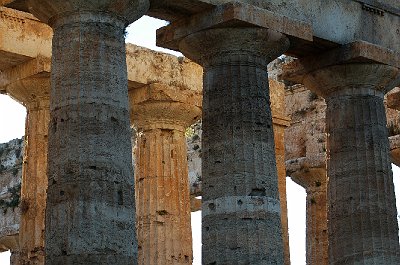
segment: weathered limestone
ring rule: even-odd
[[[22,139],[16,139],[4,144],[0,144],[0,252],[11,250],[17,252],[19,248],[18,234],[19,222],[20,222],[19,209],[18,205],[20,200],[20,183],[22,168],[22,158],[23,156]]]
[[[293,181],[305,188],[307,194],[306,203],[306,260],[308,265],[318,264],[319,265],[328,265],[328,245],[326,187],[327,189],[326,155],[325,111],[326,107],[324,100],[301,85],[297,85],[286,90],[286,108],[287,113],[291,118],[291,125],[285,130],[286,154],[286,163],[287,175],[291,177]]]
[[[380,49],[364,43],[355,43],[332,51],[317,58],[323,62],[319,63],[313,58],[300,60],[294,73],[288,75],[290,79],[296,79],[321,95],[326,99],[327,107],[326,117],[328,138],[328,221],[329,243],[329,264],[396,264],[400,262],[399,254],[398,231],[396,216],[395,198],[389,154],[389,146],[385,112],[383,100],[384,93],[393,88],[400,80],[399,70],[389,64],[365,63],[365,58],[373,58]],[[381,49],[383,55],[386,51]]]
[[[311,264],[328,265],[328,238],[327,215],[327,178],[325,169],[316,170],[316,168],[314,168],[304,175],[299,172],[292,173],[291,176],[294,181],[305,188],[307,194],[306,201],[306,260],[307,264]]]
[[[157,83],[130,90],[131,112],[132,123],[137,132],[135,171],[138,246],[138,264],[148,265],[191,264],[193,260],[190,215],[190,202],[188,178],[187,151],[186,146],[185,129],[201,117],[201,91],[197,91]]]
[[[29,5],[32,13],[53,28],[54,32],[52,50],[51,92],[48,161],[48,181],[45,242],[46,264],[136,264],[137,246],[135,231],[134,182],[132,174],[126,63],[124,37],[124,30],[127,24],[142,16],[148,7],[148,1],[87,1],[83,2],[67,1],[42,1],[30,0]]]
[[[244,3],[234,2],[227,3],[218,2],[219,6],[210,5],[197,14],[196,7],[202,8],[196,2],[185,6],[194,8],[193,12],[188,12],[183,20],[176,19],[169,25],[157,31],[157,43],[161,46],[181,51],[189,58],[204,66],[202,168],[203,208],[203,264],[214,264],[250,263],[255,264],[283,264],[284,260],[281,227],[279,196],[271,115],[268,82],[267,64],[290,48],[289,39],[293,40],[312,41],[311,25]],[[175,2],[157,5],[162,9],[174,6]]]
[[[275,154],[278,179],[278,185],[281,209],[281,219],[283,243],[284,257],[284,265],[290,265],[289,233],[288,232],[288,214],[287,209],[286,186],[286,177],[285,154],[285,130],[290,124],[285,112],[285,89],[283,83],[270,79],[269,83],[271,106],[275,148]]]
[[[326,180],[326,147],[325,124],[326,105],[325,100],[301,85],[286,87],[286,106],[287,113],[291,118],[291,125],[285,130],[286,146],[286,162],[287,174],[297,183],[305,188],[307,193],[307,244],[306,248],[307,264],[313,264],[328,265],[327,213],[326,200],[327,193],[326,188],[323,184]],[[398,90],[392,89],[386,96],[386,112],[392,163],[396,163],[397,153],[399,149],[399,132],[400,112],[394,109],[396,100],[396,94]]]
[[[47,178],[47,149],[48,143],[47,139],[48,131],[48,125],[50,120],[49,107],[49,98],[44,97],[36,100],[27,104],[27,112],[26,145],[25,149],[26,157],[23,172],[21,194],[21,219],[19,231],[20,239],[20,247],[19,256],[21,264],[26,264],[39,265],[44,264],[44,241],[46,200]],[[49,92],[49,89],[44,90]]]
[[[275,151],[278,176],[278,183],[281,205],[281,211],[282,233],[284,244],[285,264],[290,264],[289,238],[288,231],[287,206],[286,197],[286,180],[285,157],[285,129],[289,124],[289,120],[285,113],[285,95],[284,84],[273,79],[269,79],[271,106],[272,117],[274,132]],[[195,133],[188,142],[189,177],[191,192],[191,194],[197,196],[202,195],[202,188],[201,155],[201,143],[199,135],[202,135],[201,124],[196,124],[194,129]],[[201,210],[201,204],[197,203],[197,199],[192,198],[192,211],[196,211]]]
[[[2,23],[2,33],[14,42],[16,47],[7,42],[2,45],[1,49],[11,56],[15,52],[15,58],[22,58],[15,61],[15,65],[11,65],[12,57],[0,57],[0,61],[4,67],[0,77],[0,90],[4,91],[24,104],[35,101],[37,96],[44,92],[49,92],[49,88],[39,84],[39,77],[48,83],[50,80],[49,74],[50,70],[50,59],[44,57],[38,54],[51,54],[51,43],[49,40],[52,35],[49,27],[35,19],[31,15],[5,8],[1,10],[5,15],[1,15]],[[128,75],[128,85],[129,89],[139,88],[146,84],[154,82],[162,82],[163,84],[180,87],[190,87],[197,90],[202,90],[202,68],[198,65],[185,58],[179,58],[133,45],[126,44]],[[39,229],[31,230],[28,235],[25,228],[24,235],[20,234],[21,240],[27,241],[25,245],[30,244],[34,244],[30,249],[36,249],[35,252],[43,247],[44,241],[40,245],[35,235],[40,235],[40,223],[44,223],[37,214],[35,221],[31,220],[30,225],[34,225]],[[29,247],[25,247],[25,256],[30,256],[32,261],[36,259],[34,255],[30,254]],[[30,49],[24,49],[23,47],[24,39],[29,39]],[[24,27],[21,31],[18,26],[10,22],[20,22]],[[41,205],[44,210],[45,204],[40,202],[34,203],[32,200],[32,204]],[[36,193],[23,193],[31,198]],[[18,225],[15,229],[16,238],[18,238]],[[32,153],[29,156],[31,162],[35,158]],[[42,187],[37,187],[41,190],[46,189]],[[14,216],[19,218],[19,213]],[[24,216],[31,218],[31,215]],[[14,32],[14,28],[19,29]],[[14,240],[17,244],[19,240]],[[36,59],[29,58],[36,57]]]
[[[50,70],[50,60],[39,56],[38,58],[4,71],[2,76],[6,76],[7,84],[4,88],[8,94],[23,104],[27,109],[27,116],[25,142],[25,151],[21,191],[21,219],[19,227],[19,245],[18,256],[12,259],[18,260],[19,264],[40,265],[44,264],[44,241],[45,219],[47,180],[47,164],[48,126],[50,119],[49,114]]]
[[[396,87],[389,92],[386,96],[386,102],[387,110],[386,114],[388,119],[388,127],[389,135],[390,151],[392,163],[397,164],[395,165],[400,166],[400,103],[400,88]]]
[[[283,264],[284,260],[281,227],[279,196],[274,147],[274,142],[268,85],[267,63],[284,51],[289,42],[282,34],[268,30],[251,28],[225,28],[201,31],[186,37],[180,44],[180,49],[190,58],[202,64],[204,68],[203,101],[203,140],[202,144],[203,200],[202,216],[203,224],[203,264],[216,264],[249,263],[256,264]]]

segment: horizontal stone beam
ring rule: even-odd
[[[178,20],[165,27],[157,31],[157,44],[175,50],[179,50],[179,44],[181,40],[192,33],[211,28],[218,27],[243,27],[250,26],[266,28],[287,34],[290,37],[312,41],[313,38],[311,25],[298,20],[295,20],[255,6],[238,2],[232,2],[215,7],[210,10],[194,15],[187,19]]]
[[[154,51],[149,49],[130,44],[127,44],[126,48],[127,58],[128,84],[129,89],[141,87],[148,84],[155,83],[160,83],[179,88],[200,91],[202,91],[202,78],[203,70],[201,66],[183,57],[177,57],[172,55]]]
[[[255,7],[287,17],[295,21],[301,21],[312,26],[312,30],[314,38],[312,42],[296,44],[294,48],[296,51],[292,54],[311,54],[338,45],[342,45],[359,40],[365,41],[385,48],[400,51],[400,37],[398,27],[394,26],[400,24],[400,5],[398,0],[333,0],[329,1],[323,0],[310,0],[306,1],[290,0],[271,0],[267,1],[251,0],[239,0],[234,2],[254,5]],[[175,21],[201,13],[232,1],[230,0],[150,0],[151,6],[148,15],[170,21]],[[27,11],[27,7],[26,0],[0,0],[9,7],[15,8],[20,10]]]
[[[304,43],[296,44],[291,48],[293,54],[302,55],[310,54],[334,47],[337,44],[342,45],[359,40],[371,43],[389,49],[400,51],[400,37],[398,28],[392,25],[400,25],[400,3],[396,0],[385,1],[383,0],[352,0],[346,1],[336,0],[328,1],[324,0],[302,1],[295,0],[247,1],[242,0],[237,2],[248,3],[260,8],[312,25],[312,29],[314,40],[310,43]],[[153,0],[149,13],[150,15],[172,21],[182,19],[185,13],[187,18],[195,13],[201,13],[211,8],[230,2],[230,0],[203,0],[191,1],[190,6],[187,0],[181,0],[163,1]]]
[[[33,15],[8,8],[0,7],[0,30],[1,34],[0,43],[0,71],[14,66],[39,56],[51,57],[51,53],[52,29],[48,26],[38,21]]]

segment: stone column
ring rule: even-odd
[[[45,217],[46,201],[46,194],[48,185],[47,174],[48,132],[48,127],[50,119],[49,106],[50,80],[50,58],[38,57],[25,63],[13,68],[14,70],[4,73],[8,78],[8,83],[5,87],[7,93],[26,107],[27,111],[24,150],[24,157],[22,171],[20,205],[20,215],[18,240],[19,242],[18,255],[13,259],[23,265],[41,265],[45,264],[44,243]]]
[[[10,265],[22,265],[20,257],[19,251],[17,251],[11,250],[10,261]]]
[[[49,115],[49,97],[46,98],[39,98],[32,102],[26,104],[27,110],[25,144],[25,153],[21,187],[21,218],[19,231],[20,251],[20,264],[33,265],[44,265],[44,241],[45,219],[47,180],[47,156]]]
[[[291,173],[291,177],[294,181],[305,189],[307,194],[306,201],[306,257],[307,265],[312,265],[316,264],[321,265],[328,265],[328,240],[327,217],[327,183],[326,168],[312,168],[310,161],[305,160],[304,163],[300,164],[301,169]]]
[[[190,195],[188,179],[188,168],[185,129],[201,117],[201,92],[191,91],[159,84],[153,84],[130,91],[132,125],[136,128],[137,136],[135,167],[137,230],[139,250],[138,255],[138,265],[165,265],[192,264],[193,259],[190,214]]]
[[[285,130],[290,124],[289,119],[285,113],[285,87],[283,83],[270,79],[269,81],[271,104],[273,126],[274,134],[275,150],[277,170],[278,180],[278,186],[280,199],[281,211],[282,235],[283,239],[284,257],[284,265],[290,265],[290,251],[289,244],[288,221],[287,201],[286,190],[286,177],[285,154]]]
[[[386,92],[392,88],[392,81],[399,77],[399,72],[397,68],[381,64],[352,64],[348,64],[328,66],[308,73],[304,79],[304,84],[324,96],[327,104],[327,112],[326,117],[328,138],[327,165],[329,179],[328,184],[328,220],[329,242],[329,264],[335,265],[344,264],[400,264],[400,259],[398,235],[397,215],[391,165],[389,155],[389,146],[383,97]]]
[[[204,66],[202,167],[203,179],[202,235],[204,264],[284,264],[284,259],[278,184],[274,145],[274,140],[269,93],[267,64],[285,51],[289,44],[287,38],[278,32],[259,28],[221,28],[204,30],[190,35],[180,42],[180,50],[191,59]]]
[[[149,4],[147,0],[99,1],[29,0],[30,11],[37,17],[54,29],[52,60],[48,164],[48,192],[47,197],[45,242],[46,264],[136,264],[137,254],[137,245],[135,233],[134,181],[132,171],[132,157],[130,135],[124,31],[126,26],[144,14]]]
[[[307,264],[311,265],[315,264],[324,265],[328,265],[328,240],[327,217],[327,191],[326,174],[324,176],[307,187],[306,188],[307,197],[306,198],[306,258]]]

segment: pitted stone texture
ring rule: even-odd
[[[138,248],[138,265],[163,265],[192,264],[193,259],[190,214],[190,201],[188,177],[187,151],[186,146],[185,129],[201,117],[201,96],[199,92],[185,90],[160,84],[152,84],[139,89],[134,89],[130,91],[132,125],[136,128],[137,134],[135,169],[137,222]]]
[[[4,205],[4,201],[9,203],[16,199],[19,199],[20,186],[23,157],[23,139],[16,139],[0,145],[0,198],[3,202],[0,209],[0,250],[1,252],[9,250],[17,251],[19,247],[18,234],[20,219],[20,211],[19,206],[14,203],[10,205]]]
[[[326,189],[326,144],[325,121],[325,113],[326,107],[324,99],[318,96],[301,85],[291,86],[286,88],[286,109],[287,113],[291,118],[291,124],[285,131],[286,167],[288,176],[294,181],[305,189],[307,194],[306,203],[306,260],[309,265],[328,265],[328,247]]]
[[[399,71],[392,67],[374,64],[347,64],[314,71],[305,77],[304,81],[306,86],[325,95],[327,104],[328,160],[328,203],[329,263],[333,265],[346,264],[395,264],[400,263],[400,259],[394,189],[389,154],[389,146],[383,98],[383,94],[392,88],[387,86],[399,77]]]
[[[178,57],[131,44],[127,43],[126,47],[128,75],[128,83],[129,89],[137,88],[154,83],[160,83],[178,88],[182,90],[193,90],[201,92],[202,90],[202,77],[203,71],[202,67],[186,58],[182,57]]]
[[[127,9],[133,13],[127,18],[122,18],[124,10],[114,10],[114,4],[120,3],[120,9],[131,3],[135,7],[140,1],[74,1],[30,1],[34,13],[54,27],[51,85],[52,84],[50,108],[49,146],[48,159],[48,177],[49,183],[47,196],[45,246],[46,264],[137,264],[137,245],[135,231],[134,185],[130,136],[128,92],[124,32],[126,22],[143,14],[137,10]]]
[[[279,33],[261,29],[245,28],[223,28],[203,31],[191,35],[180,43],[181,51],[190,58],[204,65],[203,114],[202,173],[203,171],[203,209],[209,209],[209,214],[202,218],[203,263],[220,265],[225,264],[283,264],[284,260],[280,213],[280,205],[278,211],[259,206],[271,201],[279,204],[278,180],[276,166],[268,81],[267,64],[282,53],[288,45],[287,39]],[[236,200],[235,207],[243,209],[240,211],[220,211],[217,204],[221,201],[232,201],[233,198],[249,198]]]
[[[143,15],[149,9],[149,0],[66,0],[27,0],[27,4],[31,12],[42,21],[47,24],[52,25],[57,20],[64,16],[67,16],[73,13],[85,12],[94,13],[103,13],[103,17],[106,14],[112,14],[117,17],[127,25],[135,21]]]
[[[25,142],[26,142],[24,163],[21,192],[21,219],[19,231],[19,240],[20,244],[19,255],[19,262],[23,265],[43,265],[45,256],[44,251],[45,212],[46,206],[47,175],[48,124],[50,119],[49,106],[49,99],[42,99],[40,101],[32,102],[27,106],[27,123]],[[50,83],[46,90],[49,91]]]
[[[306,188],[307,195],[306,200],[306,225],[307,229],[306,236],[306,256],[307,264],[316,264],[323,265],[328,264],[328,238],[327,215],[327,191],[326,174],[321,175],[321,181],[316,181]]]
[[[286,97],[287,113],[291,118],[291,125],[287,128],[285,133],[286,143],[286,160],[287,173],[294,181],[306,189],[307,195],[307,230],[306,235],[307,239],[306,250],[307,264],[317,264],[324,265],[328,264],[327,212],[326,203],[326,199],[327,193],[326,188],[323,184],[326,180],[326,147],[325,124],[326,107],[325,100],[309,90],[302,85],[296,85],[286,87]],[[393,96],[397,92],[395,88],[386,95],[387,99],[386,112],[391,152],[392,163],[399,163],[400,137],[399,132],[400,112],[392,108],[396,105]],[[325,175],[325,179],[321,177]]]
[[[278,184],[280,200],[281,210],[282,236],[283,238],[284,256],[285,260],[284,265],[290,265],[290,255],[289,242],[288,223],[286,189],[286,179],[285,156],[285,129],[289,124],[289,120],[285,112],[285,88],[284,84],[273,79],[269,79],[269,83],[272,115],[273,119],[273,125],[275,149],[277,171],[278,177]]]

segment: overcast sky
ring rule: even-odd
[[[289,222],[289,230],[291,254],[291,261],[292,265],[305,265],[305,195],[305,190],[287,178],[287,191]],[[18,138],[24,135],[25,117],[26,112],[24,107],[14,101],[7,96],[0,95],[0,143],[6,142],[12,139]],[[155,46],[155,30],[160,27],[165,26],[167,22],[147,17],[144,17],[127,28],[127,42],[133,43],[142,46],[161,51],[171,52],[176,55],[175,53]],[[193,240],[194,242],[194,265],[201,265],[201,212],[192,213]],[[0,265],[9,265],[9,253],[2,253],[0,256]],[[399,184],[400,172],[397,167],[394,171],[395,175],[395,184]],[[400,194],[400,185],[396,185],[397,194]],[[397,206],[399,209],[400,203],[397,199]]]

